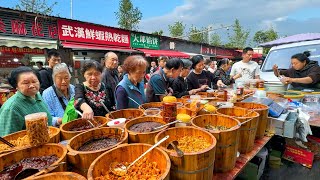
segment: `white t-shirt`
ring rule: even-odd
[[[260,69],[258,63],[257,63],[254,61],[250,61],[247,63],[242,62],[244,61],[240,61],[233,64],[230,74],[231,77],[239,73],[241,73],[242,76],[235,81],[247,81],[253,79],[255,79],[255,76],[260,75]]]

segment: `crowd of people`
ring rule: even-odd
[[[243,49],[242,60],[233,64],[232,61],[227,58],[215,61],[207,60],[201,55],[194,56],[190,59],[170,58],[164,56],[158,57],[158,65],[154,60],[150,64],[150,74],[146,75],[149,64],[143,56],[137,55],[130,56],[125,59],[122,65],[119,65],[118,56],[112,52],[105,53],[105,63],[102,64],[96,61],[86,61],[82,67],[81,72],[84,77],[85,82],[73,85],[70,83],[71,75],[67,65],[61,62],[61,57],[57,51],[52,51],[48,52],[48,67],[37,70],[23,66],[17,68],[12,71],[9,78],[9,82],[12,87],[17,89],[17,93],[7,100],[0,109],[0,135],[4,136],[11,133],[25,129],[24,116],[32,113],[41,112],[46,112],[48,117],[48,124],[59,127],[62,122],[62,118],[69,101],[74,98],[74,107],[82,113],[82,118],[87,119],[91,119],[95,116],[104,116],[110,111],[129,108],[136,108],[140,105],[147,102],[161,102],[165,96],[172,95],[179,98],[185,95],[191,95],[211,89],[216,89],[234,84],[238,82],[245,82],[251,80],[264,81],[260,79],[260,66],[257,62],[252,61],[253,49],[249,47]],[[274,71],[276,76],[282,75],[282,83],[291,84],[295,87],[314,87],[320,80],[320,68],[316,62],[312,61],[308,58],[309,54],[307,52],[294,55],[291,59],[292,68],[278,71],[276,65],[274,65]]]

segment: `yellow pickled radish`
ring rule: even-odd
[[[163,98],[163,102],[166,103],[173,103],[177,102],[177,98],[173,96],[166,96]]]
[[[204,107],[205,110],[212,113],[216,112],[216,107],[210,104],[205,104]]]
[[[176,118],[176,119],[186,123],[189,122],[190,122],[191,118],[188,114],[178,114]]]

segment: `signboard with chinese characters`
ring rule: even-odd
[[[42,49],[36,49],[26,48],[10,47],[6,47],[0,46],[0,52],[4,54],[8,54],[6,53],[13,54],[44,54],[44,50]]]
[[[10,36],[29,37],[33,38],[33,37],[37,38],[46,39],[56,39],[58,38],[57,33],[58,33],[57,28],[56,21],[51,19],[47,19],[45,18],[28,15],[24,13],[13,13],[5,11],[0,11],[0,35]]]
[[[159,37],[145,34],[135,33],[132,32],[131,35],[131,47],[134,48],[138,48],[155,49],[160,49]]]
[[[108,27],[100,26],[74,21],[58,20],[58,26],[59,40],[66,41],[81,42],[95,44],[104,44],[108,45],[126,47],[130,47],[130,33],[129,31]]]
[[[213,55],[217,56],[221,55],[224,56],[228,56],[241,57],[241,53],[240,53],[234,49],[230,49],[221,47],[216,47],[202,46],[201,51],[200,53],[202,54],[209,55]]]

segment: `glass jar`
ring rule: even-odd
[[[25,116],[25,119],[26,129],[30,144],[33,146],[36,146],[49,142],[50,139],[48,127],[48,122],[47,113],[43,112],[38,112],[40,113],[36,113],[30,114]]]

